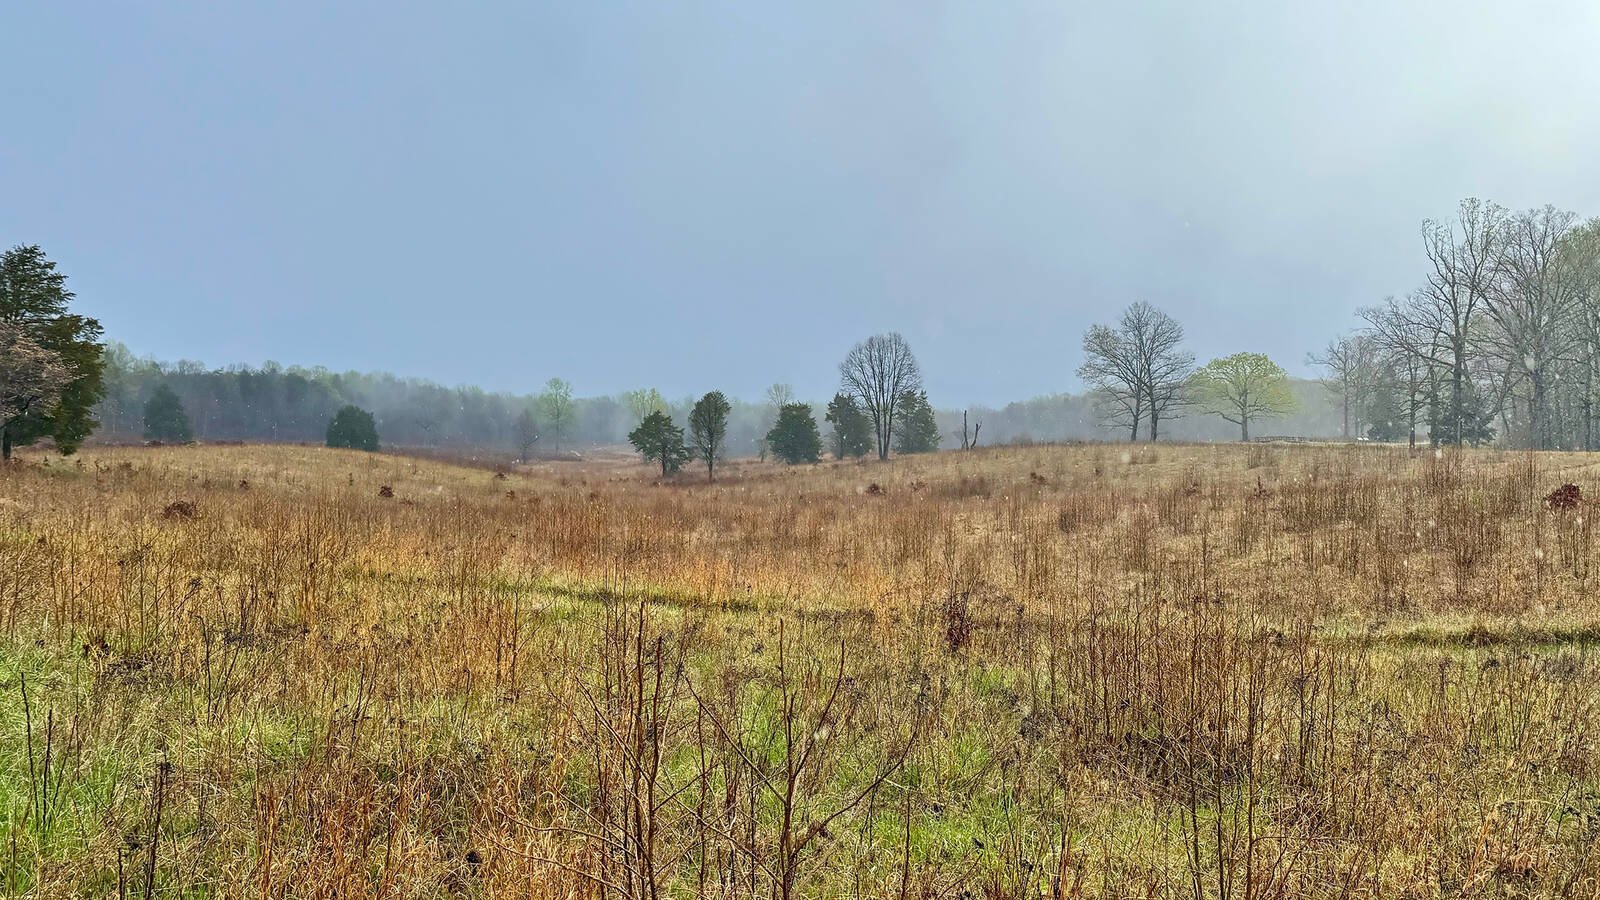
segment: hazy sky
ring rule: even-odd
[[[560,374],[586,396],[653,384],[672,397],[717,388],[754,399],[770,381],[790,381],[808,398],[832,395],[838,361],[854,341],[881,329],[903,331],[920,357],[935,404],[948,407],[1075,389],[1082,329],[1143,298],[1180,318],[1200,358],[1251,348],[1302,371],[1304,354],[1354,323],[1353,309],[1420,282],[1419,222],[1477,194],[1517,208],[1549,203],[1600,215],[1600,6],[1593,2],[1087,3],[576,3],[10,3],[0,33],[5,116],[0,132],[0,243],[40,243],[69,276],[83,308],[137,352],[220,364],[275,359],[527,391]]]

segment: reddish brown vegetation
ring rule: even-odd
[[[163,509],[162,519],[194,519],[197,514],[197,506],[190,501],[180,500],[169,504]]]
[[[1581,488],[1575,484],[1567,483],[1556,489],[1545,497],[1545,502],[1549,508],[1557,510],[1566,510],[1578,507],[1582,501],[1582,495]]]

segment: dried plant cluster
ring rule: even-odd
[[[730,460],[716,484],[658,483],[636,462],[553,464],[498,473],[441,462],[312,448],[214,447],[91,450],[72,460],[34,456],[0,474],[0,891],[16,896],[563,897],[1293,897],[1594,896],[1600,885],[1595,638],[1600,634],[1590,461],[1586,456],[1354,447],[995,448],[894,461],[790,468]]]

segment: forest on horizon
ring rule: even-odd
[[[144,440],[143,406],[161,383],[170,387],[181,400],[197,441],[322,442],[329,419],[341,407],[352,404],[372,413],[385,446],[516,453],[518,420],[526,410],[538,417],[543,395],[490,392],[471,385],[450,387],[426,379],[379,372],[335,372],[322,367],[283,366],[269,361],[258,366],[209,367],[196,361],[164,362],[138,356],[114,340],[106,346],[105,396],[94,412],[101,424],[93,439],[96,443],[130,443]],[[1125,429],[1098,414],[1094,396],[1086,391],[1039,396],[996,407],[949,408],[931,396],[945,448],[959,446],[964,412],[970,425],[980,424],[979,445],[1080,440],[1123,440]],[[571,425],[558,437],[542,426],[538,449],[543,454],[625,444],[637,420],[625,396],[582,396],[581,385],[574,389]],[[1336,400],[1321,381],[1291,377],[1290,386],[1299,404],[1295,412],[1263,422],[1261,434],[1330,438],[1340,435],[1341,422]],[[773,402],[731,398],[727,443],[731,456],[759,455],[761,439],[778,413]],[[1164,427],[1163,440],[1212,441],[1237,439],[1237,426],[1196,408]],[[672,418],[682,421],[697,398],[663,398]],[[828,398],[804,398],[820,417]]]

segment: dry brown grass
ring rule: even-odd
[[[1022,447],[796,468],[735,461],[709,486],[688,477],[664,485],[632,462],[543,463],[508,472],[310,447],[104,448],[71,459],[33,455],[0,475],[0,890],[30,896],[556,897],[1593,896],[1600,887],[1600,790],[1595,767],[1600,619],[1589,503],[1554,509],[1544,498],[1568,482],[1597,497],[1596,467],[1583,455],[1419,452],[1383,447]]]

